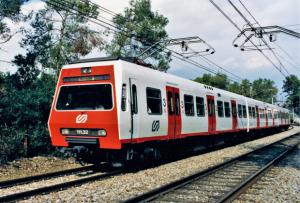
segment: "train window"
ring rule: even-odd
[[[236,105],[233,105],[232,108],[232,113],[233,117],[236,117],[237,116],[237,112]]]
[[[194,101],[193,96],[189,95],[184,95],[184,100],[185,112],[186,116],[194,116]]]
[[[122,87],[121,106],[122,111],[126,111],[126,96],[127,98],[126,84],[123,84]]]
[[[248,110],[249,118],[252,118],[252,110],[250,106],[248,106]]]
[[[203,117],[204,115],[205,117],[204,103],[204,99],[201,97],[196,97],[196,106],[197,116]]]
[[[112,89],[111,84],[98,84],[94,85],[83,85],[63,86],[60,88],[60,92],[57,100],[56,109],[59,110],[109,110],[113,108]]]
[[[242,106],[243,110],[243,117],[246,118],[247,118],[246,106],[244,105]]]
[[[238,104],[238,112],[239,118],[242,118],[242,105],[240,104]]]
[[[231,117],[230,110],[229,102],[224,102],[225,116],[226,117]]]
[[[255,111],[255,108],[253,106],[252,109],[252,116],[254,119],[256,115]]]
[[[176,115],[180,115],[180,104],[179,93],[175,93],[175,113]]]
[[[174,114],[174,110],[173,97],[173,92],[169,91],[167,93],[168,107],[168,109],[169,115],[173,115]]]
[[[158,115],[162,114],[162,108],[161,95],[161,91],[158,89],[151,88],[147,87],[146,89],[147,105],[147,111],[151,116],[151,114]],[[171,98],[171,100],[173,104],[173,100]],[[171,108],[173,109],[173,107]],[[173,110],[171,111],[173,112]]]
[[[138,112],[138,108],[137,93],[137,89],[135,84],[133,84],[132,87],[132,112],[133,114],[137,114]]]
[[[223,106],[223,102],[221,101],[217,101],[218,115],[220,117],[224,117],[224,111],[223,108],[224,110]]]

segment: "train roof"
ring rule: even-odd
[[[275,107],[283,110],[285,108],[257,100],[241,95],[225,90],[214,87],[200,83],[184,78],[174,75],[162,72],[150,68],[148,68],[152,66],[150,64],[146,64],[138,59],[134,57],[117,57],[112,56],[108,57],[101,57],[85,59],[81,59],[76,61],[74,61],[62,67],[65,68],[69,67],[69,65],[74,66],[74,64],[89,63],[103,62],[114,61],[124,61],[133,64],[146,67],[146,69],[147,69],[153,73],[156,72],[160,74],[166,74],[174,78],[175,79],[183,81],[188,81],[192,84],[202,85],[204,87],[202,88],[207,88],[211,87],[212,88],[219,93],[224,94],[226,94],[232,97],[240,97],[247,98],[248,101],[253,102],[258,102],[266,105],[270,107]]]

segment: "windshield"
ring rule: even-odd
[[[110,84],[98,84],[96,85],[89,85],[67,86],[61,86],[56,106],[57,111],[58,110],[111,110],[113,105],[112,100],[112,89]]]

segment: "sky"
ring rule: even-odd
[[[278,70],[258,51],[241,51],[239,48],[233,47],[232,43],[239,32],[208,0],[191,0],[187,1],[177,0],[152,0],[152,10],[156,11],[169,19],[169,23],[166,28],[170,38],[198,36],[212,46],[217,51],[212,55],[206,57],[223,68],[237,75],[242,78],[246,78],[252,81],[259,78],[266,78],[274,80],[278,88],[281,89],[284,78]],[[262,26],[268,26],[277,25],[300,32],[300,0],[241,0]],[[281,33],[276,35],[277,39],[275,43],[268,42],[287,70],[289,74],[294,74],[300,77],[300,43],[299,39]],[[193,79],[207,72],[201,69],[176,59],[174,59],[168,72],[186,78]],[[0,54],[0,60],[10,61],[15,55],[26,52],[18,45],[22,37],[19,33],[10,42],[1,47]],[[240,28],[244,27],[246,23],[226,0],[213,0]],[[91,0],[94,2],[117,13],[121,12],[129,5],[129,1],[121,0]],[[27,13],[33,10],[37,10],[43,7],[44,3],[38,0],[31,0],[22,7],[22,12]],[[7,72],[14,72],[17,68],[8,63],[0,62],[0,71]],[[231,0],[245,15],[248,19],[253,21],[243,8],[238,0]],[[192,59],[215,70],[219,69],[209,64],[197,57]],[[280,63],[276,60],[270,51],[264,51],[279,68]],[[95,51],[86,57],[102,56],[104,54]],[[9,22],[13,30],[21,25]],[[97,28],[97,24],[92,26],[96,29],[102,29],[101,27]],[[280,46],[285,52],[281,51]]]

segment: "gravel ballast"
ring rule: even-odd
[[[23,202],[104,202],[119,202],[156,188],[171,182],[187,176],[199,171],[200,170],[204,170],[210,167],[248,152],[274,142],[283,138],[287,137],[300,131],[300,127],[294,127],[293,129],[281,133],[231,147],[192,157],[182,160],[170,163],[156,167],[132,173],[127,173],[103,180],[89,183],[81,186],[72,188],[62,191],[40,196],[33,197],[27,200],[23,200]]]
[[[235,203],[250,202],[248,201],[257,202],[300,202],[300,145],[298,145],[297,149],[268,172],[257,182],[236,200]]]
[[[30,176],[36,175],[53,172],[64,170],[81,167],[82,166],[76,163],[75,163],[74,159],[64,159],[53,157],[48,157],[36,156],[38,157],[29,158],[25,158],[11,162],[6,165],[0,166],[0,181],[8,180],[13,179]]]

